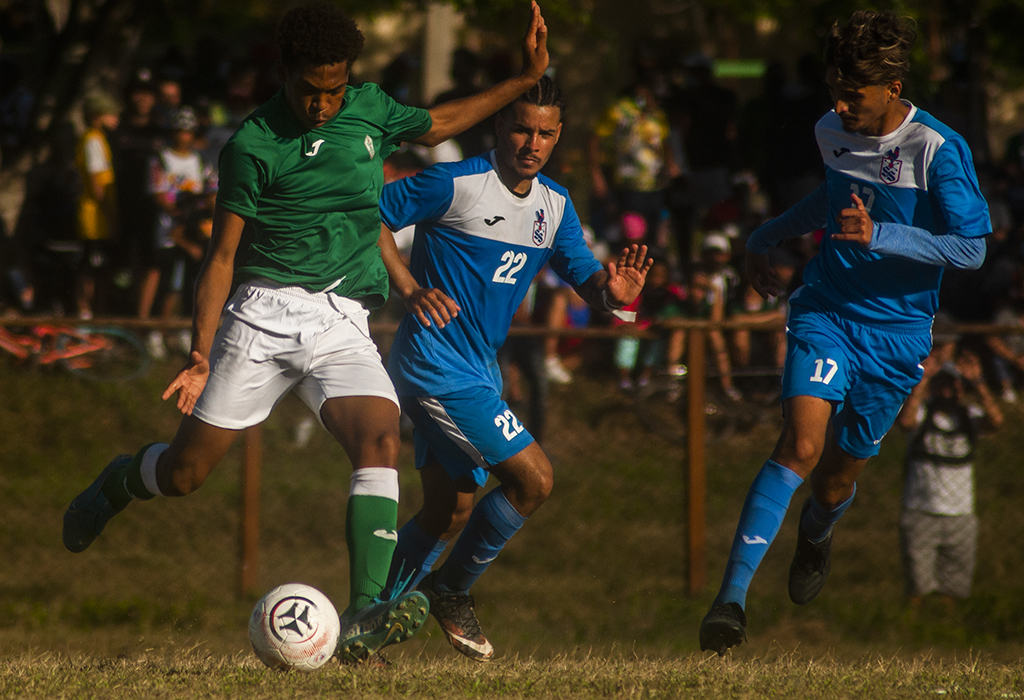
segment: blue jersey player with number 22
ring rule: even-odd
[[[586,245],[580,222],[566,190],[539,173],[560,136],[563,102],[554,80],[545,76],[537,85],[497,114],[497,147],[492,152],[457,163],[440,164],[386,186],[381,197],[381,250],[393,284],[411,312],[401,323],[390,353],[389,368],[403,407],[415,426],[415,457],[423,488],[423,509],[401,528],[388,583],[407,580],[428,595],[431,613],[457,651],[477,661],[489,661],[494,649],[482,632],[468,591],[504,546],[548,496],[553,484],[552,464],[500,395],[502,386],[496,355],[534,276],[547,263],[593,307],[617,313],[639,295],[651,264],[644,247],[631,246],[603,268]],[[390,231],[416,224],[410,271],[401,264]],[[474,506],[474,495],[492,473],[501,482]],[[430,570],[452,538],[462,533],[442,567]]]
[[[746,639],[745,599],[751,579],[777,533],[796,489],[809,477],[812,492],[802,508],[788,586],[792,602],[807,605],[822,589],[830,570],[833,527],[853,501],[856,479],[893,423],[905,399],[924,374],[920,364],[928,354],[943,267],[976,268],[985,260],[985,236],[991,232],[988,208],[978,186],[969,149],[961,136],[899,96],[915,34],[911,22],[890,12],[857,11],[845,25],[834,24],[827,37],[825,51],[826,78],[836,107],[817,122],[816,136],[826,169],[825,183],[790,210],[754,231],[747,242],[747,272],[756,290],[764,296],[781,293],[780,282],[768,262],[768,251],[786,238],[826,227],[820,250],[804,272],[804,285],[791,297],[787,333],[787,358],[782,382],[784,423],[780,439],[750,488],[741,513],[721,589],[699,629],[700,647],[722,653]]]

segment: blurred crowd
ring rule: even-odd
[[[108,315],[163,319],[188,317],[191,313],[191,291],[211,235],[219,150],[245,117],[277,89],[272,56],[264,61],[257,50],[251,58],[195,67],[174,51],[152,67],[135,70],[120,93],[92,89],[82,98],[80,123],[64,123],[52,143],[48,159],[27,174],[25,199],[15,231],[0,236],[3,283],[0,300],[8,313],[73,316],[82,319]],[[23,85],[9,91],[14,104],[0,98],[4,158],[17,156],[20,118],[32,105]],[[168,332],[154,329],[145,336],[148,350],[157,360],[167,356],[169,349],[187,352],[190,342],[188,331]]]
[[[777,323],[771,330],[727,330],[708,334],[708,369],[718,401],[737,403],[757,397],[771,399],[784,358],[785,296],[764,301],[743,277],[744,240],[757,226],[812,192],[825,178],[813,125],[831,106],[819,56],[806,55],[792,65],[768,63],[756,96],[743,100],[729,82],[716,77],[714,60],[701,54],[667,56],[641,46],[633,54],[633,79],[591,122],[586,140],[586,167],[571,193],[596,254],[610,258],[628,243],[646,244],[657,262],[635,307],[641,328],[658,337],[598,339],[514,335],[502,356],[510,398],[529,404],[533,433],[541,434],[547,383],[569,384],[578,371],[610,376],[622,392],[641,391],[655,381],[684,386],[687,333],[671,324],[673,318],[746,319]],[[54,142],[52,157],[28,176],[26,201],[16,230],[0,236],[3,283],[0,301],[8,313],[177,317],[190,315],[191,288],[210,235],[218,152],[242,119],[277,90],[272,55],[256,50],[248,58],[197,67],[174,55],[136,72],[120,94],[91,93],[82,100],[83,121]],[[1024,327],[1024,137],[1011,138],[997,163],[978,163],[979,177],[991,210],[993,231],[983,269],[945,272],[938,323],[981,322]],[[1011,333],[963,337],[939,332],[936,344],[950,356],[965,347],[979,356],[987,379],[1004,402],[1013,402],[1024,385],[1024,336]],[[613,326],[612,316],[592,311],[559,279],[545,273],[536,279],[519,318],[522,324],[557,329]],[[438,149],[404,148],[385,163],[385,178],[403,177],[435,162],[473,156],[494,146],[492,127],[487,121]],[[453,88],[434,103],[470,94],[509,75],[514,61],[501,52],[486,58],[462,48],[453,55]],[[0,145],[7,154],[15,147],[32,94],[6,64],[0,67]],[[773,262],[792,290],[799,286],[804,265],[816,252],[821,232],[791,240],[773,254]],[[402,53],[384,70],[381,86],[399,101],[414,101],[417,68],[414,55]],[[932,100],[913,95],[915,103],[955,127],[967,118],[956,112],[958,84],[955,79]],[[155,330],[146,337],[150,352],[157,357],[188,346],[188,336]],[[557,181],[565,174],[556,154],[547,173]],[[402,310],[392,303],[376,316],[389,321]]]

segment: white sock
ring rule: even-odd
[[[159,443],[151,446],[144,454],[140,465],[140,475],[146,490],[155,496],[162,496],[164,495],[159,488],[156,475],[156,471],[157,461],[160,455],[169,448],[168,444]]]
[[[399,482],[397,470],[385,467],[364,467],[353,471],[350,483],[350,496],[372,496],[388,498],[396,502],[399,502]]]

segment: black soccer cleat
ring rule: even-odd
[[[121,510],[114,507],[103,492],[102,488],[110,474],[129,463],[133,456],[129,454],[123,454],[114,458],[87,489],[74,498],[64,515],[62,536],[65,547],[71,552],[79,553],[85,550],[97,538],[111,518]]]
[[[433,586],[433,572],[423,579],[418,588],[426,595],[430,603],[430,614],[434,616],[442,630],[455,650],[467,657],[479,662],[487,662],[492,658],[494,651],[493,646],[483,633],[475,613],[473,596],[466,594],[448,594],[436,592]]]
[[[702,621],[699,632],[700,651],[713,650],[720,656],[724,656],[729,648],[737,646],[748,639],[745,632],[746,618],[743,609],[738,603],[730,602],[722,604],[714,605]]]
[[[811,505],[808,497],[801,510],[796,551],[790,569],[788,585],[789,596],[794,603],[800,605],[808,604],[817,596],[824,586],[830,573],[831,561],[832,531],[820,543],[813,543],[804,535],[802,525],[803,517]]]

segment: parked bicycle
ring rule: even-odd
[[[36,324],[22,327],[0,327],[0,348],[14,355],[20,361],[33,366],[46,366],[59,365],[76,375],[89,380],[103,382],[117,382],[130,380],[145,374],[151,366],[151,360],[141,340],[133,332],[115,328],[80,327],[50,324]]]

